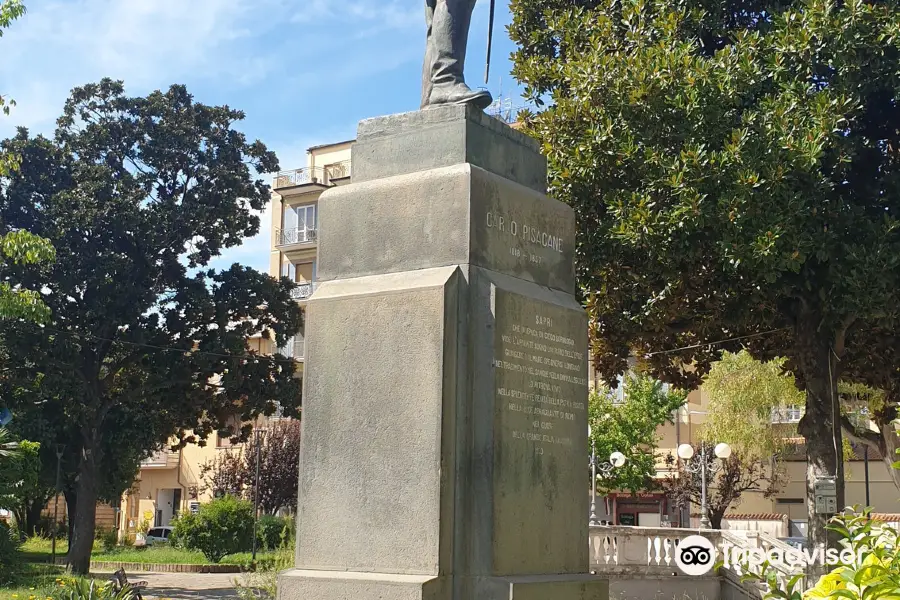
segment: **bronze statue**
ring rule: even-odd
[[[469,27],[476,0],[426,0],[426,18],[427,30],[426,51],[423,72],[422,107],[449,104],[465,104],[470,103],[482,109],[488,108],[492,101],[491,93],[483,90],[473,90],[464,82],[464,68]]]

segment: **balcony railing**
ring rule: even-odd
[[[276,229],[276,245],[281,246],[304,243],[311,243],[317,241],[317,230],[313,228],[290,228],[288,229]]]
[[[314,184],[327,185],[325,171],[322,167],[307,167],[303,168],[279,172],[275,177],[274,188],[276,189],[303,185]]]
[[[155,453],[140,463],[142,468],[174,468],[178,466],[179,458],[178,453],[167,450],[163,450]]]
[[[339,162],[330,164],[324,167],[325,171],[326,179],[330,182],[337,180],[351,177],[351,161],[349,160]]]
[[[280,172],[276,175],[273,188],[277,189],[314,184],[325,186],[335,185],[333,181],[351,177],[351,161],[347,160],[319,167],[308,167]]]
[[[305,283],[299,283],[291,292],[291,297],[294,299],[301,300],[309,298],[315,290],[315,282],[307,282]]]

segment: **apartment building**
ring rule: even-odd
[[[271,275],[290,277],[297,285],[292,294],[302,307],[316,288],[318,201],[323,191],[331,187],[349,183],[351,174],[351,141],[313,147],[308,149],[306,166],[278,173],[273,182],[270,264],[269,269]],[[277,349],[281,354],[295,358],[300,364],[301,374],[304,357],[304,335],[302,330],[282,348]]]

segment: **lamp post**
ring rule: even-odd
[[[694,455],[694,448],[689,444],[681,444],[677,450],[678,456],[685,461],[684,466],[685,470],[691,473],[701,475],[701,514],[700,529],[710,529],[710,521],[708,515],[708,504],[707,500],[708,474],[712,474],[718,471],[720,467],[717,463],[709,464],[707,460],[706,449],[706,444],[701,444],[699,464],[690,462]],[[727,460],[731,455],[731,447],[725,443],[718,443],[714,449],[714,456],[722,460]]]
[[[254,491],[254,519],[252,549],[252,562],[255,564],[257,549],[258,526],[259,516],[259,488],[260,466],[261,438],[265,432],[264,428],[255,429],[255,443],[256,447],[255,466]]]
[[[626,457],[620,452],[613,452],[610,456],[610,461],[599,463],[596,453],[596,447],[593,440],[591,428],[589,424],[588,429],[589,438],[591,445],[591,457],[590,461],[592,480],[592,491],[591,508],[589,524],[594,527],[600,525],[596,511],[596,486],[598,470],[605,477],[609,476],[614,468],[618,468],[624,465],[626,461]]]
[[[56,543],[58,535],[58,519],[59,497],[61,489],[61,461],[64,451],[64,446],[61,444],[57,444],[55,450],[56,450],[57,462],[55,486],[54,513],[53,531],[51,543],[51,564],[56,566]]]

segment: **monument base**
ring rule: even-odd
[[[280,574],[278,588],[278,600],[453,600],[452,583],[447,577],[293,569]],[[608,600],[609,581],[588,575],[550,575],[544,576],[473,578],[461,578],[460,586],[464,591],[459,600]]]

